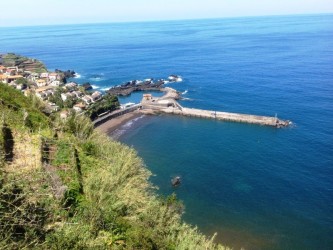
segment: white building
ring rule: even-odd
[[[95,91],[91,96],[91,97],[93,101],[94,102],[95,102],[101,99],[102,97],[102,96],[101,92],[97,91]]]
[[[125,109],[131,107],[135,105],[135,103],[132,103],[131,102],[121,105],[121,109]]]
[[[45,72],[46,73],[41,73],[40,76],[40,78],[48,78],[49,77],[49,73]]]
[[[65,88],[68,88],[66,89],[71,90],[77,87],[79,85],[74,82],[70,82],[70,83],[65,84]]]
[[[61,80],[61,76],[57,73],[50,73],[49,76],[48,75],[50,81]]]
[[[61,84],[62,83],[58,80],[55,80],[51,82],[50,85],[51,86],[60,86]]]
[[[85,95],[81,100],[83,101],[88,105],[92,103],[93,101],[92,97],[88,95]]]

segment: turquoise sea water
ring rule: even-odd
[[[184,81],[170,86],[182,91],[189,90],[181,104],[189,107],[273,116],[277,113],[280,118],[293,120],[295,127],[281,129],[217,121],[169,116],[146,117],[126,125],[127,132],[119,140],[136,148],[148,167],[156,175],[150,180],[159,187],[158,193],[166,195],[175,192],[186,205],[185,220],[198,226],[201,231],[209,235],[218,232],[217,240],[235,248],[258,249],[333,249],[333,24],[333,15],[317,15],[313,16],[288,16],[140,23],[107,24],[0,28],[0,52],[14,52],[42,59],[50,69],[73,69],[82,75],[78,82],[89,81],[102,89],[133,79],[164,78],[171,74],[183,75]],[[174,190],[170,185],[170,178],[179,174],[184,182]],[[121,101],[140,100],[140,94]]]

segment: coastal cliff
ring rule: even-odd
[[[199,233],[197,229],[185,223],[181,219],[184,208],[174,195],[167,198],[159,197],[154,193],[154,188],[149,182],[150,172],[145,168],[142,160],[133,149],[121,144],[94,130],[91,121],[84,116],[79,116],[73,113],[64,120],[57,114],[47,116],[41,112],[43,104],[34,96],[26,97],[17,90],[0,83],[0,225],[0,248],[9,249],[31,248],[38,249],[50,248],[55,249],[228,249],[213,243],[214,237],[209,239]]]

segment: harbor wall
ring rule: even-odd
[[[262,116],[246,114],[234,113],[214,111],[197,109],[192,108],[176,107],[162,108],[152,105],[144,105],[142,109],[149,109],[163,113],[179,115],[193,117],[197,117],[201,118],[221,120],[235,122],[263,125],[267,126],[282,127],[288,126],[291,123],[288,121],[281,120],[276,117]]]

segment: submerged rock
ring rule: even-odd
[[[171,180],[172,186],[175,186],[173,187],[180,185],[181,183],[181,178],[178,176],[176,177]]]

